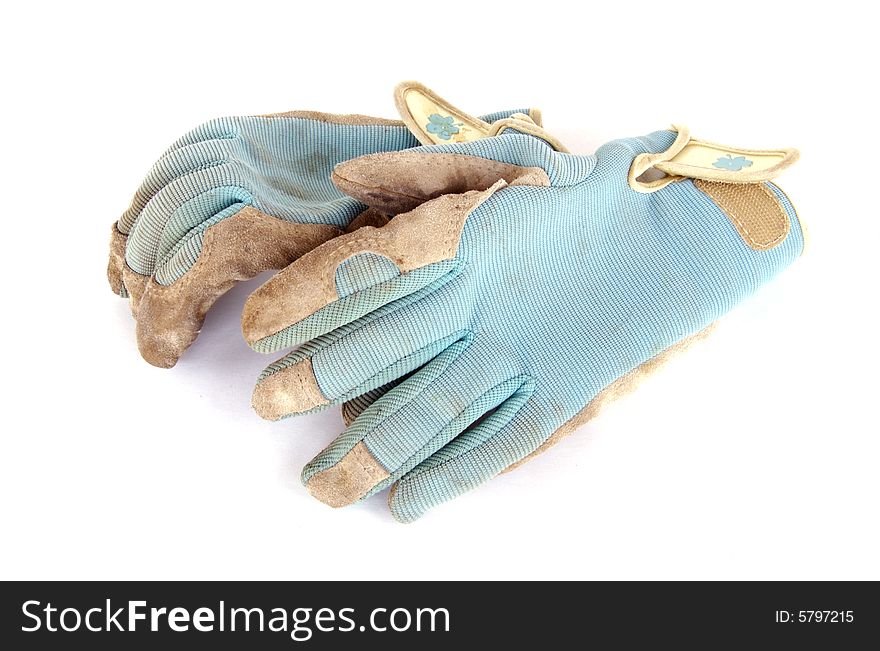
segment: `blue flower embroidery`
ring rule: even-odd
[[[460,131],[461,123],[455,125],[453,116],[441,116],[440,114],[434,113],[429,116],[429,123],[425,126],[428,133],[436,134],[441,139],[446,140],[450,140],[452,136]]]
[[[747,159],[743,156],[737,156],[735,159],[732,155],[728,154],[723,156],[713,163],[715,167],[731,171],[740,171],[744,168],[749,167],[754,163],[752,161]]]

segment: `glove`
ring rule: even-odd
[[[367,227],[318,247],[269,280],[248,299],[243,314],[243,334],[256,350],[272,351],[302,343],[302,347],[267,368],[258,381],[252,403],[262,417],[276,419],[372,394],[346,431],[304,468],[302,479],[313,496],[333,506],[347,505],[392,485],[389,501],[393,515],[404,523],[544,450],[594,416],[599,407],[627,389],[794,260],[805,244],[795,209],[771,180],[798,158],[795,150],[763,151],[738,150],[691,139],[683,127],[638,138],[613,141],[589,157],[560,153],[538,138],[516,134],[483,140],[365,156],[336,166],[332,180],[342,191],[375,209],[398,215],[382,228]]]
[[[280,269],[321,243],[365,224],[382,225],[388,218],[373,211],[361,214],[365,207],[337,190],[329,180],[334,164],[363,154],[414,147],[419,143],[402,122],[362,116],[303,112],[292,112],[272,115],[222,118],[205,123],[176,142],[153,167],[135,195],[130,207],[113,226],[108,276],[113,292],[130,299],[132,312],[137,322],[137,340],[142,357],[155,366],[171,367],[195,339],[213,302],[236,283],[268,269]],[[396,90],[397,102],[408,121],[424,118],[408,108],[417,104],[446,126],[423,138],[425,142],[451,142],[490,135],[521,123],[539,131],[540,113],[507,111],[486,116],[485,121],[465,115],[422,86],[409,81]],[[430,123],[430,116],[424,119],[424,130]]]

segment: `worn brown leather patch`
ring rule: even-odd
[[[315,374],[311,358],[307,358],[299,362],[276,372],[257,383],[252,398],[252,406],[259,416],[268,420],[278,420],[292,414],[301,413],[329,403],[322,393]]]
[[[402,274],[434,263],[454,259],[465,223],[472,211],[504,185],[501,181],[485,190],[444,195],[407,213],[397,216],[382,228],[365,227],[336,238],[312,250],[285,268],[251,294],[244,306],[241,328],[247,341],[253,343],[276,334],[339,300],[334,276],[339,265],[350,257],[365,252],[382,255],[394,262]]]
[[[306,484],[308,492],[319,500],[335,508],[351,504],[359,500],[380,483],[386,480],[391,475],[372,454],[361,440],[335,465],[312,476]]]
[[[784,240],[790,229],[790,220],[779,200],[771,190],[763,183],[746,184],[736,184],[701,180],[693,180],[695,186],[710,197],[727,216],[733,224],[742,238],[749,247],[756,250],[767,250],[773,248]]]
[[[296,223],[272,217],[248,205],[234,215],[206,228],[201,252],[194,265],[180,278],[169,285],[161,285],[153,278],[147,278],[144,290],[138,295],[135,282],[123,270],[124,280],[133,304],[137,303],[137,329],[138,347],[144,359],[155,366],[170,368],[193,342],[201,329],[207,312],[216,300],[239,281],[249,279],[268,269],[282,269],[311,249],[341,234],[341,229],[329,225]]]

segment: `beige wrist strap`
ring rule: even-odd
[[[688,179],[740,184],[757,183],[774,179],[799,159],[799,152],[795,149],[763,150],[743,149],[692,139],[686,127],[674,125],[672,129],[678,132],[676,139],[666,151],[654,154],[640,154],[634,160],[629,171],[629,183],[636,191],[648,193],[658,190],[673,182]]]
[[[531,110],[528,114],[518,113],[490,124],[460,110],[420,83],[408,80],[398,85],[395,90],[395,103],[403,121],[417,139],[424,145],[446,144],[473,141],[498,135],[509,129],[541,138],[556,150],[563,152],[569,151],[559,141],[544,130],[541,123],[541,113],[537,110]]]

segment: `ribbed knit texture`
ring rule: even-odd
[[[338,297],[342,298],[358,291],[367,289],[375,285],[392,279],[398,276],[400,272],[396,264],[388,258],[372,253],[363,253],[348,258],[337,267],[335,275],[335,283]]]
[[[170,284],[183,275],[195,262],[201,250],[204,230],[250,205],[274,217],[299,223],[322,224],[345,228],[365,206],[341,194],[330,181],[330,174],[335,164],[364,154],[415,147],[419,144],[404,125],[345,125],[304,118],[247,116],[215,119],[198,127],[172,145],[150,171],[135,196],[131,206],[118,221],[118,229],[129,236],[126,249],[126,262],[137,273],[154,276],[160,284]],[[490,123],[522,109],[483,116]]]
[[[755,251],[745,244],[727,216],[690,181],[676,182],[653,194],[636,193],[627,185],[627,173],[635,154],[666,150],[675,134],[664,130],[642,138],[613,141],[588,158],[557,154],[533,138],[511,135],[477,143],[425,148],[429,151],[459,151],[517,164],[541,164],[553,181],[553,188],[510,186],[495,193],[468,217],[457,256],[464,270],[436,288],[422,287],[416,300],[402,298],[334,332],[308,343],[298,355],[310,355],[320,388],[329,399],[350,398],[421,367],[418,372],[367,407],[348,431],[304,470],[303,479],[331,466],[360,440],[392,476],[376,490],[400,479],[390,504],[397,519],[414,520],[426,510],[485,481],[534,450],[611,382],[688,336],[705,328],[792,262],[802,251],[803,237],[795,212],[785,195],[771,185],[792,221],[791,233],[779,246],[767,251]]]

